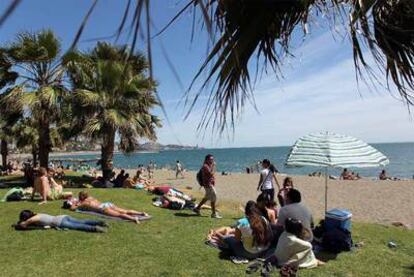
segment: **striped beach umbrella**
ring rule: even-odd
[[[360,140],[350,136],[337,134],[329,132],[323,132],[319,133],[315,133],[304,136],[298,139],[291,149],[286,162],[286,166],[310,166],[325,167],[325,212],[327,209],[327,191],[328,169],[330,167],[336,168],[357,167],[361,168],[368,167],[377,167],[389,164],[388,158],[373,147]]]

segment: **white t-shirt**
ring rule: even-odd
[[[267,169],[263,169],[260,174],[261,174],[261,178],[262,182],[261,190],[265,190],[272,189],[274,188],[273,181],[273,174],[270,170],[269,168],[265,168]]]
[[[317,266],[317,261],[314,254],[312,250],[312,243],[302,240],[298,238],[294,235],[284,231],[281,235],[278,241],[276,251],[275,249],[275,254],[279,266],[282,266],[286,264],[292,264],[297,266],[301,268],[311,268]]]

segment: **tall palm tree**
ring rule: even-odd
[[[51,126],[55,126],[59,122],[61,108],[64,102],[65,90],[63,83],[64,71],[61,65],[61,43],[49,29],[36,33],[25,32],[18,34],[16,40],[7,48],[3,49],[9,59],[15,68],[19,68],[19,79],[20,85],[9,94],[6,100],[9,107],[14,106],[26,111],[29,117],[32,117],[35,123],[38,134],[38,145],[40,166],[47,167],[48,165],[49,153],[53,145],[50,134]]]
[[[67,54],[65,58],[65,64],[74,89],[72,100],[74,113],[73,117],[75,125],[83,126],[84,133],[93,140],[99,140],[101,144],[101,165],[104,179],[110,179],[113,167],[112,162],[116,137],[119,137],[121,150],[127,152],[134,151],[138,138],[156,139],[155,128],[161,125],[158,117],[152,115],[150,110],[158,104],[155,95],[156,83],[146,75],[148,65],[144,56],[138,53],[131,55],[126,46],[120,47],[115,47],[105,43],[99,43],[90,53],[83,53],[75,51]]]
[[[7,165],[8,145],[12,138],[11,133],[11,128],[17,121],[21,115],[21,111],[16,109],[16,107],[8,107],[5,105],[0,105],[0,152],[2,159],[2,165],[4,169]],[[0,104],[4,97],[10,90],[10,86],[14,84],[18,76],[18,72],[12,71],[12,64],[4,51],[0,48]]]

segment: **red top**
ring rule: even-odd
[[[215,184],[215,179],[213,166],[211,166],[206,163],[204,163],[202,169],[202,175],[203,185],[206,186],[214,186]]]
[[[167,194],[172,187],[170,186],[157,186],[155,187],[153,192],[156,194],[163,195],[163,194]]]

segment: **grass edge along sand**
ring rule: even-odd
[[[0,253],[2,253],[2,276],[55,276],[59,273],[71,276],[145,276],[237,276],[244,275],[246,265],[234,265],[230,261],[221,259],[217,250],[203,244],[208,229],[231,224],[241,215],[241,211],[226,205],[221,205],[221,212],[225,218],[221,220],[211,219],[207,210],[202,217],[193,216],[192,211],[175,211],[154,207],[151,203],[152,196],[142,191],[119,189],[89,189],[90,193],[100,199],[107,201],[112,201],[118,205],[145,211],[153,215],[153,219],[138,225],[126,222],[108,221],[110,225],[109,232],[104,234],[96,234],[73,231],[61,231],[49,230],[17,232],[9,226],[16,221],[19,211],[23,209],[32,209],[37,212],[44,212],[52,214],[67,214],[80,218],[89,217],[60,209],[62,201],[57,201],[41,206],[34,202],[0,203]],[[364,241],[364,246],[352,252],[340,254],[323,267],[300,271],[300,276],[409,276],[414,274],[414,231],[375,224],[353,222],[353,241]],[[397,243],[397,248],[388,248],[387,243],[391,240]],[[1,190],[0,196],[7,191]]]

